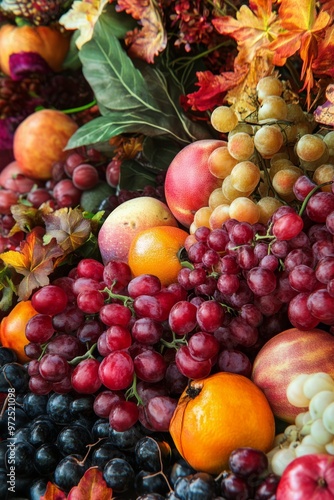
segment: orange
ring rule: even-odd
[[[138,276],[142,274],[152,274],[158,277],[161,281],[162,285],[166,286],[176,281],[178,273],[182,267],[179,256],[181,250],[184,246],[186,239],[190,234],[179,228],[171,226],[156,226],[142,231],[137,234],[132,241],[129,250],[128,263],[134,276]]]
[[[228,467],[229,454],[238,447],[253,447],[267,452],[271,449],[275,435],[275,420],[267,400],[262,391],[247,377],[237,374],[225,372],[218,372],[206,378],[191,381],[181,396],[172,418],[169,431],[177,449],[183,458],[196,470],[213,474],[219,474]]]
[[[2,319],[0,326],[0,345],[12,349],[16,354],[19,362],[24,363],[30,360],[25,353],[24,348],[29,342],[25,335],[25,327],[30,318],[36,315],[37,311],[33,307],[30,300],[19,302],[15,305],[8,315]]]

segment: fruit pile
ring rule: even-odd
[[[295,476],[313,456],[321,500],[334,493],[332,476],[334,449],[334,130],[318,126],[312,114],[304,111],[290,85],[274,73],[257,79],[252,113],[242,120],[235,106],[216,105],[209,118],[212,135],[188,142],[189,135],[180,134],[182,146],[165,169],[156,168],[145,156],[148,140],[127,127],[119,143],[107,134],[108,147],[68,147],[80,131],[77,122],[66,113],[49,109],[37,110],[20,123],[13,138],[14,160],[0,171],[1,324],[0,329],[0,498],[91,500],[95,498],[147,500],[235,499],[244,500],[296,500],[300,498]],[[140,189],[122,189],[122,178],[136,170],[132,163],[125,168],[129,159],[142,169]],[[152,117],[165,115],[152,106]],[[100,108],[109,111],[107,100]]]

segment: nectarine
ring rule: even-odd
[[[166,204],[155,198],[143,196],[131,199],[124,202],[113,210],[101,226],[98,236],[98,243],[102,259],[105,264],[111,260],[115,260],[127,262],[129,248],[134,237],[141,231],[148,228],[158,226],[178,226],[177,222]]]
[[[54,162],[64,160],[68,154],[64,150],[67,143],[70,138],[79,127],[72,118],[60,111],[49,109],[43,109],[33,113],[20,123],[15,132],[13,146],[14,156],[24,174],[35,179],[47,180],[51,178],[52,168]]]
[[[208,206],[208,202],[211,192],[222,184],[222,180],[211,174],[208,167],[208,159],[211,153],[217,148],[227,144],[225,141],[212,139],[202,139],[194,142],[184,147],[173,159],[167,170],[165,181],[165,195],[167,203],[171,211],[180,224],[189,228],[193,221],[195,212],[202,207]]]
[[[298,408],[290,404],[286,395],[287,386],[293,378],[302,373],[308,374],[322,371],[334,376],[334,336],[327,332],[317,328],[307,331],[303,331],[296,328],[291,328],[272,337],[260,350],[254,360],[252,374],[252,380],[265,394],[275,416],[286,422],[293,423],[297,414],[303,411],[307,411],[307,408]]]

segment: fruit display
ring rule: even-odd
[[[294,500],[310,498],[325,500],[334,497],[334,135],[333,8],[330,2],[301,1],[297,10],[294,0],[242,2],[204,1],[133,2],[126,0],[32,2],[3,0],[0,4],[0,498],[6,500],[163,500]]]

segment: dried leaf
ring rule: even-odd
[[[19,203],[21,204],[16,204],[11,207],[11,211],[12,215],[16,222],[16,223],[11,230],[11,235],[18,231],[22,231],[29,232],[35,227],[44,225],[43,216],[52,211],[51,207],[45,202],[39,209],[29,206]]]
[[[91,232],[91,222],[84,217],[82,211],[76,208],[73,209],[66,207],[57,210],[52,213],[47,215],[44,217],[47,236],[47,239],[55,238],[59,246],[62,248],[63,252],[67,254],[75,250],[86,242]]]
[[[42,236],[38,227],[28,234],[26,238],[21,244],[20,251],[7,251],[0,254],[0,258],[5,264],[14,268],[16,272],[24,276],[18,287],[18,296],[20,300],[28,300],[33,290],[42,286],[49,285],[49,280],[48,275],[53,272],[55,264],[55,260],[64,253],[53,238],[47,245],[43,244]]]
[[[104,479],[102,473],[97,467],[92,467],[87,469],[77,486],[73,487],[70,491],[67,500],[112,500],[112,489],[108,487]]]
[[[166,48],[167,42],[167,34],[164,28],[161,15],[161,10],[151,1],[144,2],[141,0],[118,0],[117,11],[124,11],[135,19],[139,21],[141,25],[141,29],[136,28],[128,32],[125,38],[126,45],[129,46],[129,55],[134,58],[139,58],[149,63],[153,63],[155,57]]]
[[[239,120],[244,120],[247,118],[258,109],[257,93],[256,88],[258,81],[265,76],[272,75],[278,76],[278,73],[274,71],[274,66],[272,63],[272,53],[264,49],[258,53],[249,66],[245,77],[227,93],[226,98],[227,103],[230,104],[238,115]]]
[[[279,10],[279,15],[282,29],[275,40],[270,44],[269,49],[274,51],[274,64],[282,66],[286,63],[287,59],[298,52],[303,63],[301,71],[301,78],[304,82],[303,89],[307,89],[307,101],[308,109],[310,106],[310,91],[314,84],[312,65],[317,56],[318,46],[325,29],[329,26],[331,19],[330,14],[323,10],[317,14],[315,0],[299,0],[297,9],[295,0],[282,0]]]
[[[47,484],[47,487],[45,492],[43,496],[40,497],[40,500],[66,500],[66,494],[59,488],[56,485],[49,481]]]
[[[236,19],[231,16],[226,16],[218,17],[211,22],[220,34],[229,36],[236,40],[239,53],[236,59],[236,64],[241,65],[251,62],[254,58],[259,50],[268,46],[270,42],[274,40],[279,32],[280,26],[279,20],[277,15],[273,10],[273,0],[256,0],[251,3],[251,8],[243,4],[236,14]]]
[[[321,105],[317,107],[313,114],[316,121],[317,122],[333,127],[334,125],[334,84],[330,84],[326,89],[326,95],[327,101]]]
[[[318,75],[327,75],[334,78],[334,67],[333,63],[334,57],[334,25],[326,30],[326,35],[324,39],[319,41],[318,48],[318,55],[314,60],[312,64],[312,71]],[[333,8],[333,14],[334,12],[334,6]]]

